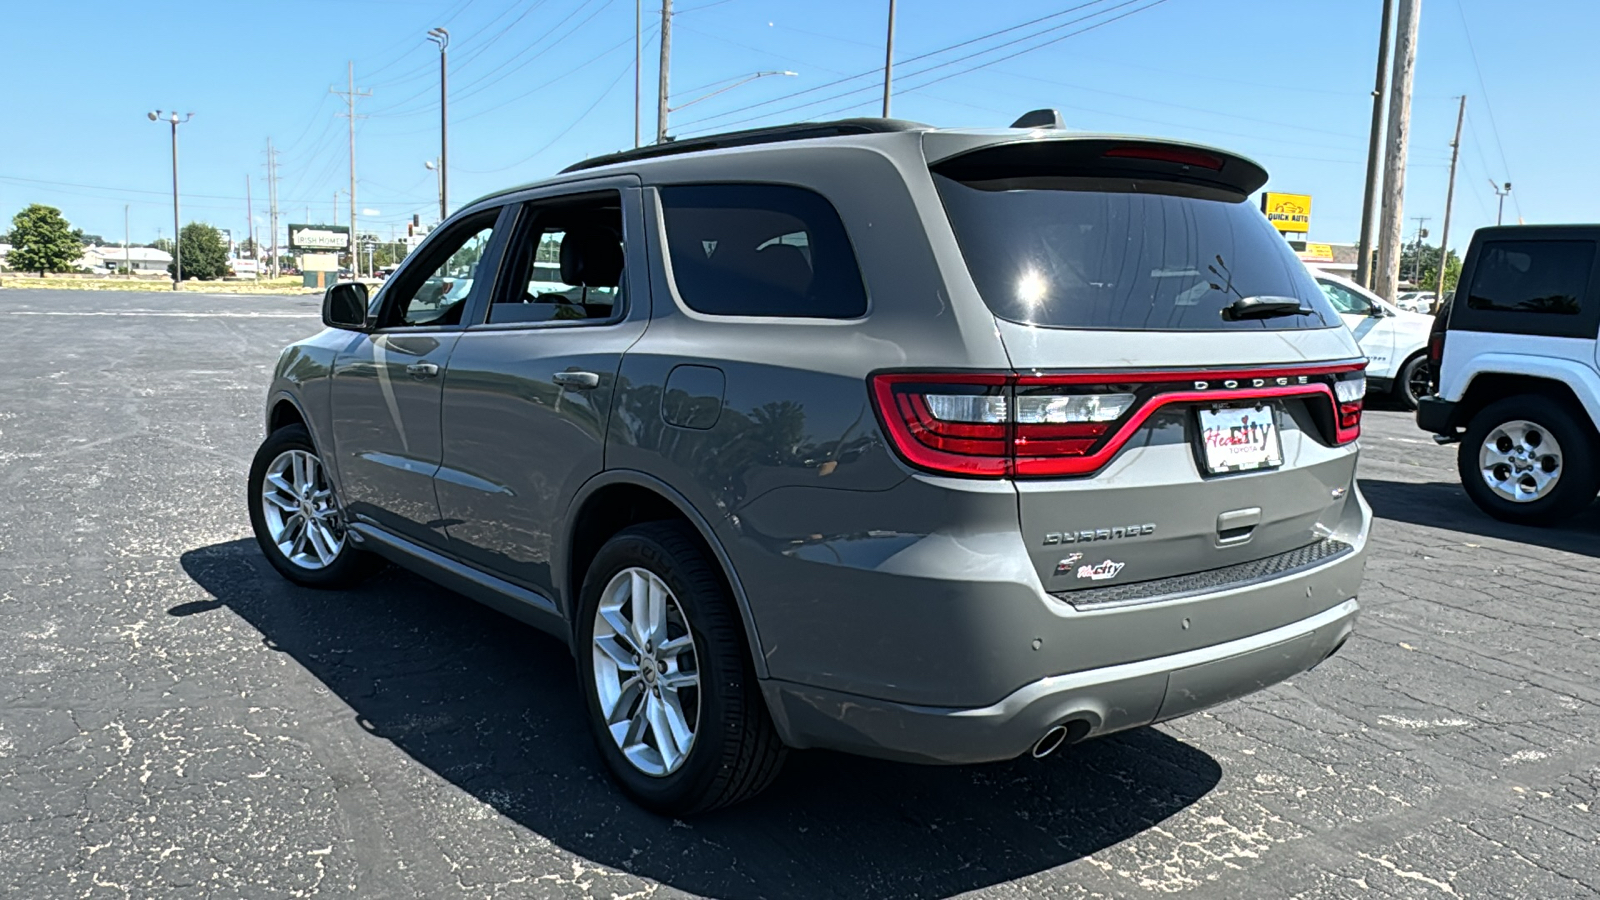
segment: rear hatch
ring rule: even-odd
[[[1304,266],[1247,197],[1265,181],[1265,172],[1247,160],[1205,148],[1140,140],[1074,138],[991,145],[935,161],[932,174],[974,286],[993,314],[1015,372],[998,383],[934,386],[910,409],[937,430],[956,428],[956,441],[976,439],[963,430],[990,420],[1002,424],[1008,456],[1000,470],[1017,484],[1022,532],[1047,590],[1080,605],[1133,602],[1270,575],[1342,552],[1329,539],[1342,515],[1354,477],[1364,366],[1359,349]],[[914,395],[917,375],[905,375],[899,389]]]

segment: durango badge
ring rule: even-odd
[[[1125,563],[1108,560],[1096,565],[1086,565],[1078,567],[1076,577],[1080,579],[1090,579],[1096,581],[1108,580],[1116,576],[1124,567]]]

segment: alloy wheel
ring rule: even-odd
[[[268,467],[261,488],[262,512],[270,539],[287,560],[304,569],[318,570],[334,564],[344,546],[346,533],[341,513],[324,469],[315,454],[302,449],[289,449],[275,457]]]
[[[641,773],[661,778],[680,769],[693,747],[699,718],[700,677],[693,634],[679,601],[663,580],[645,568],[631,567],[618,572],[603,590],[595,615],[592,655],[596,691],[606,728],[624,757]]]
[[[1417,399],[1427,396],[1432,392],[1432,365],[1430,361],[1424,360],[1412,367],[1407,380],[1407,389],[1414,404]]]
[[[1495,426],[1485,438],[1479,452],[1480,470],[1485,481],[1498,495],[1515,503],[1529,503],[1548,496],[1561,478],[1563,460],[1561,446],[1546,429],[1534,422],[1523,420],[1513,420]]]

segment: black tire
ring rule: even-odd
[[[1556,524],[1584,510],[1600,491],[1600,472],[1595,465],[1597,447],[1600,443],[1588,418],[1578,416],[1564,403],[1541,394],[1512,396],[1493,403],[1473,415],[1458,448],[1458,471],[1467,494],[1480,509],[1494,518],[1511,523],[1542,527]],[[1480,456],[1486,442],[1499,426],[1518,421],[1531,422],[1559,446],[1561,460],[1557,478],[1543,497],[1523,502],[1512,501],[1491,488],[1480,467]]]
[[[1431,363],[1426,353],[1419,353],[1409,358],[1403,365],[1398,372],[1392,388],[1392,395],[1395,402],[1407,411],[1416,411],[1420,398],[1430,393]]]
[[[268,469],[278,456],[290,450],[301,450],[319,457],[308,431],[302,424],[283,426],[272,433],[259,446],[249,472],[247,500],[252,528],[259,546],[269,562],[283,577],[299,585],[316,588],[334,589],[352,586],[369,576],[380,564],[378,558],[360,549],[347,536],[332,562],[320,568],[311,568],[298,564],[284,553],[272,539],[267,523],[264,509],[263,490]]]
[[[629,527],[614,535],[600,550],[585,576],[577,609],[575,630],[579,679],[595,743],[612,776],[640,805],[664,815],[683,816],[741,802],[764,790],[779,774],[787,751],[774,728],[757,684],[740,614],[695,531],[683,522],[654,522]],[[700,687],[693,742],[679,769],[661,776],[646,774],[629,761],[606,726],[596,683],[594,639],[596,613],[606,587],[617,573],[633,567],[645,569],[663,581],[674,595],[693,635]]]

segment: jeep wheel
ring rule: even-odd
[[[1546,527],[1572,516],[1586,507],[1600,490],[1600,479],[1593,464],[1597,441],[1592,426],[1572,414],[1566,406],[1542,395],[1524,395],[1499,400],[1474,415],[1458,449],[1458,467],[1465,490],[1480,509],[1499,520],[1520,524]]]
[[[1413,411],[1417,409],[1419,399],[1431,393],[1431,364],[1426,354],[1419,353],[1408,360],[1401,368],[1394,382],[1393,391],[1394,400],[1406,410]]]
[[[612,775],[640,804],[667,815],[685,815],[735,803],[758,793],[778,775],[785,753],[758,690],[738,611],[694,533],[684,524],[659,522],[629,527],[611,538],[598,553],[584,580],[577,617],[578,668],[594,738]]]
[[[364,578],[375,566],[375,558],[353,546],[346,532],[342,509],[306,428],[293,424],[272,432],[257,450],[248,479],[249,514],[256,539],[268,561],[287,579],[305,586],[324,588],[346,587]]]

